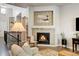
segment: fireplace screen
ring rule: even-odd
[[[37,40],[38,44],[49,44],[50,42],[50,34],[48,33],[37,33]]]

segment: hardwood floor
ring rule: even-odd
[[[62,48],[62,47],[58,46],[57,47],[46,47],[46,46],[39,46],[39,51],[42,51],[43,54],[46,54],[46,53],[51,53],[50,55],[47,56],[50,56],[51,55],[51,56],[79,56],[79,51],[76,52],[76,51],[74,52],[71,49],[68,48]],[[53,52],[57,54],[52,54]],[[52,52],[52,53],[51,53]],[[52,54],[52,55],[51,54]]]
[[[68,48],[62,48],[58,51],[58,55],[61,56],[79,56],[79,51],[72,52],[74,51]]]

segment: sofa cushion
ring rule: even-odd
[[[36,55],[38,52],[38,48],[37,47],[33,47],[31,48],[32,52],[32,55]]]
[[[27,42],[25,43],[24,44],[22,47],[26,54],[27,52],[31,57],[33,55],[32,51],[28,43]]]
[[[14,43],[11,47],[11,51],[13,56],[28,56],[30,54],[25,53],[25,51],[19,46],[15,44]]]
[[[30,55],[24,52],[21,53],[20,53],[16,56],[28,56]]]

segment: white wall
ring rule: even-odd
[[[5,6],[6,10],[6,14],[1,14],[1,11],[0,14],[0,37],[3,37],[4,35],[4,31],[8,31],[9,29],[9,17],[10,17],[14,16],[11,14],[13,14],[12,10],[13,11],[10,7],[9,9],[8,6],[3,4],[0,4],[0,10],[2,6]]]
[[[34,11],[53,11],[53,21],[54,25],[53,25],[55,28],[55,42],[57,46],[58,40],[58,36],[60,32],[60,29],[59,25],[60,27],[59,14],[59,10],[60,10],[58,6],[38,6],[36,7],[30,7],[29,10],[29,21],[28,19],[29,26],[28,24],[29,28],[28,26],[28,33],[29,31],[28,35],[31,36],[32,36],[32,29],[34,22],[33,23],[34,17],[34,13],[33,15]]]
[[[79,17],[79,4],[69,4],[71,5],[66,5],[61,7],[60,10],[61,8],[61,14],[60,12],[61,16],[61,24],[60,28],[61,26],[61,31],[65,33],[67,39],[68,47],[71,48],[72,48],[72,37],[75,35],[73,35],[75,32],[75,18],[78,17]]]
[[[0,4],[0,6],[4,6],[6,7],[7,11],[6,10],[6,15],[4,15],[0,13],[0,37],[3,37],[4,33],[3,34],[4,30],[9,31],[9,17],[15,17],[15,21],[16,20],[16,16],[20,13],[22,13],[22,18],[24,16],[29,17],[29,8],[27,7],[28,8],[23,8],[11,5],[7,4],[2,4],[4,3]],[[0,8],[1,8],[2,7],[0,7]]]
[[[12,11],[13,11],[11,15],[8,16],[11,16],[15,17],[20,13],[22,13],[22,16],[28,16],[28,13],[29,7],[25,8],[20,7],[8,4],[2,3],[0,3],[0,6],[4,6],[10,10],[8,11],[10,14],[11,10],[10,9],[12,9]]]
[[[13,16],[16,17],[20,12],[22,14],[22,18],[24,16],[28,17],[29,15],[28,16],[29,12],[29,8],[25,8],[15,7],[13,9]]]
[[[0,37],[3,37],[4,35],[4,31],[7,31],[8,29],[8,20],[9,18],[7,16],[0,14]]]
[[[0,6],[7,6],[5,7],[9,9],[8,10],[7,13],[9,17],[15,17],[16,20],[16,16],[20,13],[22,14],[22,18],[24,16],[29,17],[29,7],[25,8],[20,7],[8,4],[2,3],[1,2]]]

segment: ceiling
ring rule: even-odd
[[[17,6],[25,8],[29,6],[42,6],[55,5],[60,6],[70,4],[68,3],[8,3],[8,4]]]

